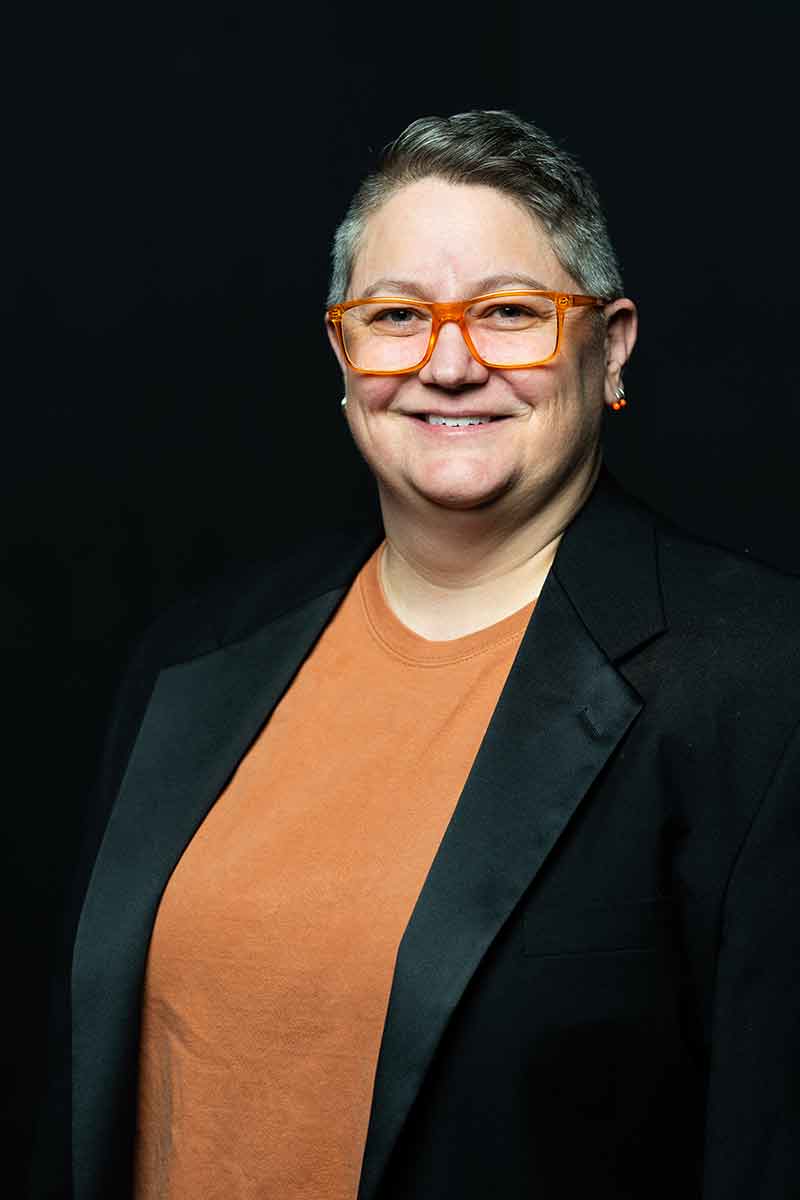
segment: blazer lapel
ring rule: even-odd
[[[95,866],[80,921],[73,960],[73,1123],[75,1200],[97,1200],[117,1193],[119,1165],[130,1162],[134,1124],[140,995],[150,935],[161,894],[186,845],[235,770],[346,591],[338,587],[273,622],[249,639],[161,672],[137,739]]]
[[[452,1013],[486,951],[556,845],[572,815],[642,707],[640,698],[613,666],[605,649],[589,632],[593,625],[604,643],[622,655],[664,628],[655,567],[652,523],[639,515],[604,481],[560,549],[483,742],[400,945],[379,1060],[358,1200],[375,1200],[383,1172]]]

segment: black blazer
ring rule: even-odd
[[[799,582],[674,532],[603,477],[564,539],[459,802],[401,942],[378,1067],[358,1200],[555,1197],[781,1200],[800,1195],[800,881],[798,792],[800,692]],[[135,1109],[140,995],[150,933],[162,890],[185,847],[311,649],[381,533],[374,529],[306,552],[231,594],[222,589],[169,615],[144,640],[118,698],[79,886],[71,995],[55,1003],[53,1037],[63,1050],[43,1112],[33,1197],[122,1200],[129,1195]]]

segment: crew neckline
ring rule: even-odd
[[[485,628],[455,639],[445,640],[428,640],[402,623],[389,606],[380,579],[380,560],[386,545],[385,539],[371,556],[358,575],[358,589],[368,627],[376,641],[396,657],[412,665],[433,667],[447,665],[465,661],[515,640],[520,640],[536,605],[535,599],[507,617]]]

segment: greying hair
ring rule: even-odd
[[[619,265],[610,240],[596,188],[588,172],[544,131],[511,112],[500,110],[477,110],[444,117],[426,117],[415,120],[385,149],[376,170],[363,180],[335,234],[332,249],[332,271],[327,304],[340,303],[347,297],[353,266],[363,238],[367,219],[403,186],[430,177],[438,177],[450,183],[491,186],[518,202],[545,227],[558,261],[583,291],[611,301],[624,295]]]

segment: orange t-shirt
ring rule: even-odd
[[[135,1200],[354,1200],[357,1192],[377,1061],[398,946],[495,707],[534,604],[486,629],[451,641],[430,642],[409,630],[390,612],[377,575],[380,549],[370,558],[262,732],[182,856],[161,899],[149,952],[143,997]]]

